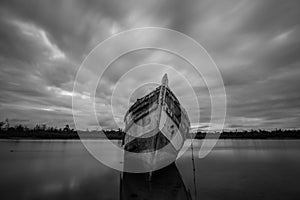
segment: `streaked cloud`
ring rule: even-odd
[[[300,70],[300,13],[298,8],[300,4],[297,0],[282,1],[264,0],[237,0],[219,1],[215,0],[187,1],[174,0],[154,1],[81,1],[77,0],[71,1],[3,1],[0,4],[0,119],[10,118],[13,123],[25,123],[29,125],[40,123],[62,126],[66,123],[73,124],[72,107],[72,97],[80,98],[80,110],[73,111],[82,117],[80,128],[96,128],[97,122],[90,121],[88,117],[93,111],[88,108],[93,99],[93,94],[84,92],[99,79],[93,71],[85,71],[85,77],[78,81],[80,92],[73,93],[73,85],[77,71],[82,61],[97,44],[113,34],[132,28],[154,26],[169,28],[185,33],[203,45],[218,65],[226,87],[228,105],[226,123],[226,128],[299,128],[300,116],[299,94],[298,90]],[[122,113],[126,111],[133,88],[146,80],[158,83],[161,75],[167,70],[156,70],[149,65],[149,72],[136,72],[125,81],[116,104],[116,124],[112,118],[110,108],[111,96],[119,79],[134,66],[146,63],[159,63],[171,66],[190,80],[200,99],[200,111],[189,100],[191,96],[179,76],[169,70],[171,87],[179,97],[190,113],[194,127],[198,126],[207,127],[211,110],[209,93],[203,81],[194,74],[190,66],[179,58],[166,52],[144,50],[130,53],[116,60],[107,71],[101,87],[96,90],[96,107],[102,126],[108,128],[115,128],[117,124],[122,124]],[[135,40],[154,40],[159,36],[153,35],[143,35]],[[134,99],[154,86],[137,89]],[[107,56],[118,48],[114,46],[101,56]],[[200,113],[201,117],[200,124],[195,117]],[[120,45],[130,45],[125,39]],[[178,43],[173,45],[185,47],[185,44]],[[208,70],[203,63],[203,70]],[[95,64],[95,69],[100,66]]]

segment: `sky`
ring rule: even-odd
[[[79,117],[78,129],[99,129],[98,121],[102,128],[115,128],[124,126],[123,117],[128,107],[139,97],[155,88],[164,73],[168,73],[170,86],[188,112],[193,127],[213,128],[215,124],[209,124],[211,109],[210,95],[201,77],[196,77],[190,65],[175,55],[162,51],[147,49],[136,51],[119,57],[105,72],[105,76],[97,87],[95,98],[98,122],[91,120],[92,111],[88,108],[93,102],[93,95],[88,89],[100,79],[92,70],[84,72],[84,76],[76,82],[80,89],[73,92],[74,84],[77,72],[87,55],[101,42],[117,33],[134,28],[151,27],[163,27],[184,33],[195,40],[203,46],[217,65],[222,76],[226,92],[227,111],[224,129],[247,129],[300,128],[300,95],[299,91],[300,77],[300,2],[296,0],[279,1],[269,0],[229,0],[223,1],[211,0],[187,1],[173,0],[89,1],[72,0],[58,1],[8,1],[2,0],[0,6],[0,120],[9,119],[10,124],[23,124],[29,126],[40,124],[61,127],[68,123],[74,128],[73,112]],[[105,57],[110,55],[121,46],[130,45],[126,38],[99,55]],[[146,34],[137,39],[136,43],[143,41],[155,41],[159,35]],[[80,103],[72,113],[72,97],[77,98]],[[199,105],[197,106],[191,95],[196,95]],[[184,48],[185,44],[179,41],[176,45]],[[204,65],[202,70],[209,71],[208,65]],[[191,56],[197,57],[196,53],[190,52]],[[133,66],[145,65],[138,69]],[[98,63],[97,68],[105,67]],[[217,77],[212,76],[208,78],[213,80]],[[191,84],[186,83],[187,78]]]

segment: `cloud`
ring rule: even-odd
[[[226,119],[226,128],[265,128],[284,127],[288,128],[299,127],[300,109],[298,92],[300,55],[300,21],[299,2],[295,0],[280,2],[269,0],[240,0],[218,1],[214,0],[188,1],[173,0],[155,1],[83,1],[75,0],[71,1],[47,2],[28,1],[24,2],[3,0],[0,4],[0,85],[1,92],[0,105],[0,119],[11,118],[14,123],[26,123],[31,124],[43,122],[53,124],[72,123],[72,97],[78,97],[80,101],[80,110],[74,111],[82,117],[81,129],[95,127],[96,122],[90,121],[88,117],[93,111],[86,108],[92,101],[92,93],[85,93],[99,79],[95,75],[95,71],[84,71],[85,76],[77,82],[80,89],[76,94],[72,91],[76,73],[82,61],[97,44],[113,34],[132,28],[148,26],[156,26],[174,29],[190,36],[202,44],[210,54],[220,69],[226,89],[228,101],[228,115]],[[122,75],[134,66],[146,63],[160,63],[173,67],[190,81],[200,100],[200,111],[190,100],[191,95],[179,75],[168,70],[171,87],[186,107],[193,122],[193,126],[197,126],[197,113],[201,113],[200,125],[207,125],[210,118],[211,108],[209,94],[204,82],[197,76],[189,65],[180,58],[167,52],[143,50],[124,55],[112,63],[96,92],[97,110],[99,114],[99,121],[107,128],[116,126],[110,111],[111,94]],[[148,71],[132,73],[124,83],[123,90],[116,104],[117,123],[122,122],[122,114],[126,111],[132,90],[146,80],[158,83],[161,75],[167,70],[155,70],[154,66],[149,65]],[[136,39],[137,43],[143,40],[156,42],[158,37],[162,36],[145,34]],[[166,37],[165,44],[185,48],[185,43],[170,43],[171,39]],[[110,56],[117,48],[113,46],[100,56]],[[148,90],[141,87],[134,98],[144,93]],[[118,47],[130,45],[125,38]],[[207,65],[203,62],[203,70],[209,71]],[[207,77],[213,82],[215,77]],[[102,65],[95,65],[95,70]],[[198,57],[191,52],[191,56]]]
[[[45,31],[31,24],[25,23],[21,21],[13,20],[10,23],[16,26],[22,34],[28,38],[32,42],[36,43],[40,43],[40,46],[44,46],[46,48],[50,51],[50,54],[48,55],[50,60],[54,59],[65,58],[65,55],[55,44],[51,43]]]

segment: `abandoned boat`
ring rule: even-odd
[[[137,172],[153,171],[166,166],[174,162],[189,132],[190,122],[187,113],[168,86],[168,78],[166,73],[162,79],[160,86],[153,91],[136,101],[129,109],[125,115],[124,119],[125,125],[125,133],[123,141],[124,149],[124,169],[135,167]]]

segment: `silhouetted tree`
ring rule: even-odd
[[[63,130],[65,132],[69,132],[70,130],[69,126],[70,125],[66,124]]]
[[[1,132],[2,128],[5,124],[6,123],[1,121],[0,124],[0,130]]]
[[[9,121],[6,117],[5,124],[5,128],[7,131],[10,127]]]

